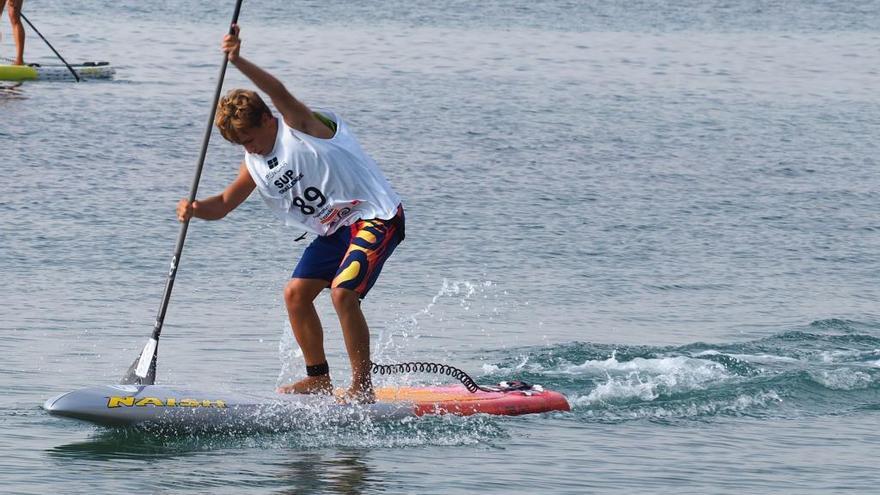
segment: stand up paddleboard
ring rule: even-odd
[[[311,418],[326,422],[344,422],[348,420],[390,420],[418,416],[451,414],[465,416],[476,414],[514,415],[571,410],[563,394],[516,382],[509,384],[503,382],[498,386],[472,392],[462,385],[415,387],[384,387],[376,389],[377,403],[367,405],[340,404],[334,397],[317,395],[291,394],[277,394],[266,396],[189,389],[171,386],[149,385],[114,385],[90,387],[63,394],[50,399],[43,406],[50,414],[83,420],[97,425],[113,427],[156,426],[177,429],[215,430],[234,429],[280,429]]]
[[[7,81],[25,81],[34,80],[57,81],[75,81],[75,77],[66,65],[0,65],[0,80]],[[85,62],[78,64],[71,64],[71,67],[81,79],[112,79],[116,70],[107,62]]]

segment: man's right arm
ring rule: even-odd
[[[221,46],[223,51],[227,53],[228,60],[232,63],[262,91],[268,95],[288,126],[318,138],[329,139],[333,137],[334,132],[314,116],[311,110],[302,102],[295,98],[279,80],[260,67],[239,55],[242,40],[238,37],[239,27],[235,25],[233,34],[227,34],[224,38]]]
[[[177,213],[179,221],[183,222],[194,216],[201,219],[210,220],[219,220],[237,207],[249,196],[256,186],[245,164],[241,163],[238,177],[226,187],[222,193],[205,199],[195,201],[191,203],[186,199],[181,199],[178,204]]]

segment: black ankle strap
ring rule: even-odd
[[[325,375],[329,374],[329,367],[326,361],[320,364],[312,365],[307,365],[306,368],[307,375],[312,377]]]

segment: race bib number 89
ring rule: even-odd
[[[314,187],[308,187],[303,192],[303,197],[297,196],[293,198],[293,205],[299,208],[304,215],[313,215],[322,206],[326,203],[326,198],[320,190]],[[317,205],[312,205],[317,201]]]

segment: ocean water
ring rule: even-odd
[[[245,55],[276,74],[308,105],[335,109],[345,117],[405,200],[408,238],[394,254],[364,305],[377,362],[433,360],[463,368],[483,384],[519,378],[566,394],[572,412],[516,417],[435,418],[387,424],[321,425],[257,435],[184,435],[103,429],[46,415],[40,405],[52,395],[98,383],[116,383],[150,335],[177,233],[174,206],[188,192],[220,63],[219,39],[227,28],[233,2],[25,2],[26,15],[69,61],[110,60],[118,69],[114,82],[29,83],[0,95],[0,493],[538,493],[877,493],[876,459],[880,437],[880,215],[877,135],[880,130],[880,4],[874,1],[704,2],[312,2],[245,2],[241,16]],[[280,292],[305,243],[293,241],[301,232],[281,227],[255,196],[222,222],[191,223],[160,345],[159,382],[263,392],[304,374],[302,359],[288,329]],[[200,187],[201,195],[216,193],[235,176],[242,152],[214,133]],[[347,382],[347,360],[332,306],[325,294],[318,300],[328,355],[338,386]],[[51,64],[53,54],[29,31],[26,60]],[[8,23],[0,19],[0,57],[13,52]],[[438,376],[415,375],[394,379],[426,384],[443,382]],[[250,87],[231,67],[225,87]]]

